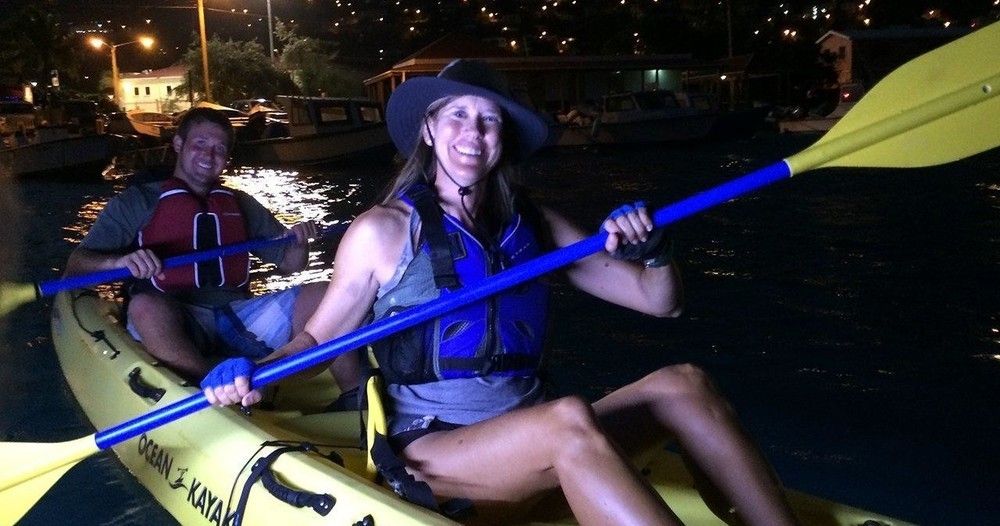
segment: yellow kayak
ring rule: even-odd
[[[310,524],[359,526],[453,525],[457,523],[437,513],[404,501],[371,477],[365,452],[360,447],[361,418],[357,411],[325,412],[321,409],[338,395],[333,379],[326,373],[311,379],[280,383],[268,392],[266,401],[246,415],[237,408],[203,410],[113,446],[120,460],[170,514],[184,525],[230,525],[239,516],[246,525]],[[58,294],[54,302],[52,317],[53,341],[64,373],[77,400],[96,429],[106,428],[197,393],[197,386],[190,386],[157,362],[126,333],[121,322],[119,305],[87,291]],[[724,525],[702,502],[678,455],[662,449],[636,462],[671,508],[687,525]],[[803,525],[892,526],[908,524],[898,520],[790,490],[791,503]],[[544,511],[523,511],[524,524],[575,524],[567,509],[546,506]]]

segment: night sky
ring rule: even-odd
[[[467,32],[515,46],[518,53],[542,55],[563,53],[567,55],[687,53],[709,60],[724,56],[726,49],[726,1],[720,0],[400,0],[387,2],[368,0],[270,0],[274,18],[295,24],[298,34],[332,42],[338,50],[337,62],[374,74],[451,31]],[[829,29],[877,28],[898,25],[934,27],[985,24],[1000,17],[1000,0],[739,0],[732,3],[734,53],[759,52],[797,40],[799,44],[809,44]],[[125,72],[173,66],[198,35],[196,0],[131,1],[79,0],[0,0],[0,13],[29,3],[52,12],[63,27],[80,36],[80,73],[96,78],[110,68],[106,54],[93,51],[84,43],[85,34],[102,31],[110,42],[127,42],[145,34],[157,39],[157,49],[151,52],[131,45],[118,49],[119,67]],[[267,49],[267,0],[205,0],[207,34],[238,40],[255,40]]]
[[[134,39],[139,35],[153,36],[157,42],[155,53],[151,53],[134,46],[120,48],[118,52],[119,65],[123,71],[160,68],[174,64],[197,37],[198,21],[195,0],[165,0],[161,2],[96,1],[65,0],[51,3],[63,22],[76,32],[101,32],[107,34],[111,42],[122,42]],[[206,0],[205,5],[206,26],[208,34],[236,40],[255,40],[267,47],[266,0],[237,1],[233,0]],[[272,15],[277,19],[298,23],[303,34],[325,36],[321,21],[330,18],[329,10],[316,6],[327,2],[312,2],[273,0]],[[99,68],[107,69],[107,58],[101,54],[96,61]]]

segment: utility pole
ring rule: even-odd
[[[273,64],[274,61],[274,45],[273,34],[272,21],[271,0],[266,0],[267,10],[268,27],[269,45],[269,49],[270,57]]]
[[[204,92],[205,100],[212,101],[209,75],[207,43],[206,36],[204,8],[204,0],[197,0],[200,35],[202,64],[204,84]]]
[[[733,57],[733,43],[732,28],[731,5],[731,0],[727,0],[726,3],[727,28],[728,44],[728,57],[731,58]]]

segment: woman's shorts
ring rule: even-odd
[[[464,427],[463,425],[442,421],[430,416],[425,417],[414,419],[405,419],[412,420],[410,424],[400,431],[394,433],[390,428],[390,435],[388,441],[393,450],[400,454],[406,446],[422,437],[435,432],[452,430]],[[399,422],[399,417],[395,417],[396,421]]]

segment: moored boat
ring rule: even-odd
[[[360,425],[358,412],[322,412],[322,408],[338,394],[330,376],[326,374],[307,380],[295,380],[273,387],[265,402],[248,416],[233,408],[203,410],[113,447],[119,458],[156,499],[182,524],[231,524],[241,500],[245,500],[243,524],[420,525],[456,524],[443,516],[408,503],[374,481],[367,468],[367,458],[359,444]],[[197,387],[188,385],[154,360],[121,328],[118,304],[88,292],[60,293],[54,300],[52,322],[53,340],[63,371],[77,400],[95,426],[102,429],[197,393]],[[723,524],[703,504],[678,456],[661,448],[637,462],[640,469],[686,524]],[[901,521],[792,491],[789,497],[803,525],[902,525]],[[526,524],[574,524],[563,506],[548,506],[525,513]],[[308,495],[299,494],[306,507],[296,507],[277,498],[265,487],[277,484]],[[310,452],[296,449],[306,443],[312,444]],[[262,459],[275,460],[269,469]]]
[[[254,129],[255,125],[260,124],[257,137],[248,137],[245,132],[234,148],[234,158],[238,163],[263,165],[274,164],[316,164],[333,161],[339,161],[383,151],[391,151],[389,136],[385,126],[382,108],[376,103],[365,99],[293,96],[277,96],[278,101],[287,115],[287,122],[268,122],[263,114],[259,120],[252,117],[247,129]]]
[[[58,174],[63,174],[81,178],[99,175],[111,162],[119,146],[118,136],[106,134],[94,134],[86,135],[68,134],[63,129],[61,133],[48,133],[49,137],[28,142],[9,148],[0,148],[0,174],[17,177]],[[39,137],[44,133],[38,132]]]
[[[163,113],[143,111],[133,111],[126,114],[127,118],[132,126],[136,133],[161,141],[165,141],[171,138],[176,131],[176,127],[171,116]]]
[[[627,92],[604,96],[599,109],[577,111],[555,127],[552,133],[552,141],[557,146],[574,146],[598,144],[639,144],[695,140],[708,136],[719,116],[719,111],[713,107],[706,97],[699,95],[680,95],[668,90],[661,91]]]
[[[824,115],[794,115],[777,120],[778,131],[782,133],[824,133],[832,128],[844,116],[852,109],[856,102],[860,100],[864,94],[864,87],[859,84],[847,84],[840,88],[836,106],[828,113]]]
[[[36,108],[23,100],[0,101],[0,175],[13,177],[63,174],[79,178],[99,175],[106,168],[121,145],[120,137],[106,133],[104,123],[98,116],[96,103],[84,100],[68,100],[49,107]]]

